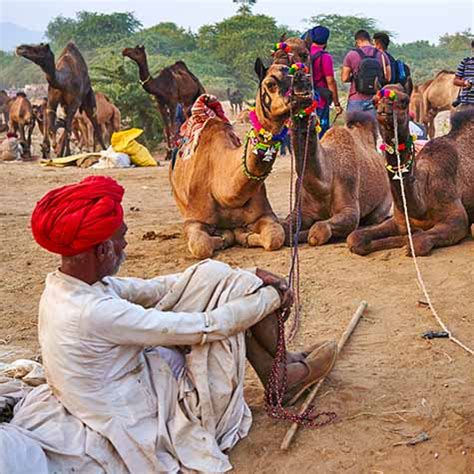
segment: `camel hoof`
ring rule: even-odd
[[[201,243],[195,243],[189,242],[188,244],[188,248],[192,256],[197,259],[202,260],[212,257],[214,253],[214,249],[212,245],[208,245]]]
[[[319,246],[324,244],[328,242],[332,236],[332,232],[330,227],[327,223],[319,222],[313,225],[309,231],[308,240],[309,245],[314,246]]]
[[[347,238],[346,242],[351,253],[353,253],[362,256],[369,255],[370,251],[371,240],[366,236],[363,233],[355,231],[350,234]]]
[[[418,257],[428,256],[430,254],[433,247],[430,243],[426,243],[424,242],[420,244],[421,243],[414,242],[414,246],[415,254]],[[408,244],[405,248],[405,252],[407,257],[413,257],[410,246]]]
[[[234,245],[235,243],[235,236],[233,231],[229,230],[224,230],[221,235],[222,241],[223,241],[221,249],[226,249]]]
[[[264,242],[263,246],[265,250],[270,251],[278,250],[284,245],[285,241],[285,233],[283,227],[279,226],[273,228],[267,235],[263,236]]]

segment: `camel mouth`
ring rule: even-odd
[[[309,105],[312,103],[313,97],[312,91],[305,90],[303,91],[297,91],[293,90],[291,97],[293,103],[298,106],[304,106],[304,107]]]
[[[22,45],[20,46],[18,46],[15,50],[15,55],[18,56],[25,56],[28,52],[28,48]]]

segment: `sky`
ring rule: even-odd
[[[259,0],[252,11],[273,16],[281,23],[301,30],[307,25],[301,20],[322,13],[334,13],[346,15],[358,14],[375,18],[382,29],[397,32],[396,42],[409,42],[423,39],[435,43],[441,35],[469,29],[474,30],[474,0],[328,0],[321,2],[314,0]],[[203,24],[217,22],[235,13],[237,6],[230,0],[59,0],[0,0],[0,22],[11,22],[33,30],[44,31],[50,19],[58,15],[73,16],[77,10],[85,10],[102,12],[125,11],[133,11],[145,27],[165,21],[171,21],[195,31]]]

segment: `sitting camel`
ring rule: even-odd
[[[9,110],[9,126],[10,132],[19,133],[20,143],[23,148],[23,155],[27,157],[31,156],[31,138],[35,123],[35,118],[32,106],[29,100],[23,92],[19,92],[14,100],[11,102]]]
[[[297,113],[293,120],[291,135],[296,158],[296,170],[299,178],[303,172],[303,166],[306,158],[301,190],[301,226],[298,238],[298,242],[307,242],[313,246],[326,244],[331,238],[345,238],[360,225],[367,225],[381,222],[390,215],[391,201],[388,179],[376,148],[377,131],[375,121],[366,113],[354,113],[348,115],[345,127],[337,126],[332,127],[320,142],[318,135],[318,120],[313,111],[317,104],[313,99],[311,81],[307,74],[300,74],[293,79],[293,91]],[[292,244],[294,239],[289,230],[295,231],[297,213],[291,213],[284,222],[287,245]],[[302,47],[309,47],[302,40],[291,38],[286,43],[292,45],[290,51],[295,51],[294,45],[298,45],[298,59],[307,57]],[[287,56],[287,64],[293,64],[295,56]],[[286,59],[280,55],[277,61],[281,62]]]
[[[93,125],[95,135],[102,148],[105,148],[96,118],[96,106],[94,92],[91,85],[87,66],[82,55],[74,43],[70,42],[64,49],[55,64],[55,57],[48,44],[30,45],[22,45],[16,48],[17,55],[22,56],[38,65],[45,72],[48,83],[48,91],[47,112],[45,116],[42,151],[44,159],[48,157],[50,152],[50,131],[56,132],[56,115],[59,104],[66,109],[65,132],[61,141],[61,148],[59,156],[70,155],[70,135],[73,118],[77,110],[84,110]]]
[[[402,87],[397,85],[385,86],[376,98],[377,115],[384,141],[386,167],[391,178],[391,190],[394,201],[394,216],[382,223],[365,229],[355,230],[347,240],[351,251],[360,255],[365,255],[374,251],[405,246],[408,242],[407,229],[402,201],[400,179],[393,179],[399,171],[403,174],[403,180],[416,255],[423,256],[429,254],[432,248],[456,244],[468,235],[470,223],[474,223],[474,156],[472,152],[474,145],[474,111],[459,112],[452,117],[452,128],[449,134],[429,141],[415,157],[413,139],[410,135],[408,110],[409,98]],[[394,147],[393,113],[396,113],[401,166],[399,170]]]
[[[149,71],[145,47],[142,45],[134,48],[126,48],[122,51],[122,55],[130,58],[138,65],[139,71],[140,83],[145,91],[155,97],[158,109],[164,124],[168,150],[173,148],[177,132],[175,122],[177,105],[181,102],[186,119],[189,115],[190,108],[198,97],[206,92],[198,79],[187,67],[183,61],[178,61],[172,65],[164,68],[156,77],[152,77]]]
[[[170,166],[170,179],[174,197],[185,222],[184,226],[190,252],[195,257],[201,259],[211,257],[215,251],[233,245],[235,241],[242,246],[261,247],[267,250],[277,250],[284,244],[284,231],[273,212],[267,197],[264,181],[271,171],[279,148],[281,138],[286,132],[285,124],[290,114],[290,91],[291,79],[286,66],[272,65],[267,71],[261,61],[257,59],[255,69],[260,80],[256,101],[256,108],[252,115],[253,128],[247,137],[244,147],[239,144],[230,124],[217,117],[208,119],[192,147],[192,152],[189,157],[183,157],[181,147],[173,170]],[[190,122],[197,116],[197,107],[213,101],[211,97],[204,95],[196,102]]]

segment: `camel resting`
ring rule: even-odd
[[[205,124],[194,144],[190,157],[178,154],[174,168],[170,167],[170,179],[174,197],[185,222],[184,226],[190,252],[196,258],[208,258],[217,250],[237,243],[244,246],[261,247],[267,250],[277,250],[284,244],[284,231],[273,212],[267,197],[264,180],[270,173],[279,148],[278,136],[282,131],[289,116],[291,98],[288,94],[292,82],[286,66],[273,65],[267,71],[261,62],[257,59],[256,70],[260,80],[256,103],[254,126],[262,126],[261,131],[253,130],[254,136],[248,138],[243,146],[239,144],[230,124],[218,117],[210,118]],[[197,109],[212,103],[212,98],[204,95],[199,98],[193,110],[192,121]]]
[[[474,156],[472,152],[474,148],[474,110],[469,110],[456,113],[452,118],[452,129],[446,136],[430,140],[415,157],[412,139],[409,134],[408,97],[403,88],[397,85],[390,85],[382,89],[395,92],[395,100],[380,94],[376,100],[377,116],[386,148],[385,155],[394,203],[394,216],[382,223],[365,229],[355,230],[347,240],[351,251],[360,255],[365,255],[374,251],[400,247],[408,244],[407,229],[402,201],[400,179],[394,179],[399,171],[396,156],[394,152],[393,113],[397,115],[399,147],[404,186],[407,199],[410,223],[412,228],[415,253],[418,256],[428,255],[433,248],[453,245],[459,242],[469,234],[469,227],[474,221]]]

